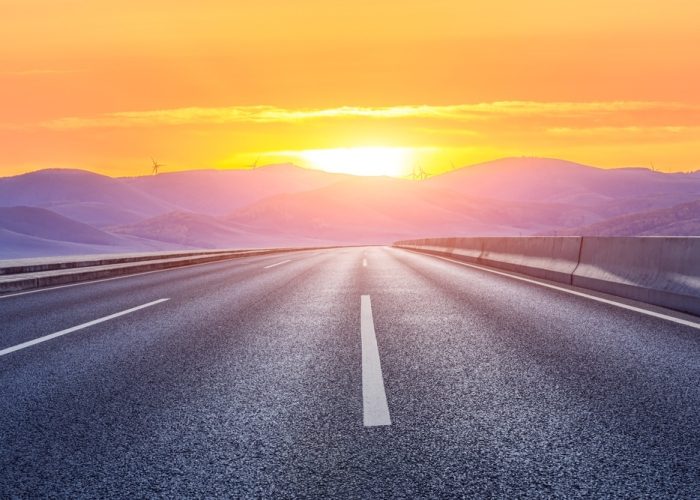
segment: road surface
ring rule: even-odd
[[[267,497],[400,498],[439,497],[700,497],[700,329],[691,326],[700,319],[685,316],[686,325],[522,280],[399,249],[371,246],[260,256],[0,297],[0,497]]]

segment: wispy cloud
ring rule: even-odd
[[[43,122],[41,126],[53,129],[72,129],[102,127],[125,127],[195,125],[246,123],[283,123],[316,120],[369,119],[417,119],[450,120],[463,122],[523,117],[527,118],[569,120],[595,120],[617,115],[654,112],[663,114],[674,113],[694,113],[700,119],[700,106],[676,102],[638,101],[582,102],[502,101],[494,102],[438,106],[424,105],[414,105],[379,107],[349,107],[294,109],[270,106],[193,107],[140,111],[118,112],[88,117],[67,117]],[[558,127],[563,130],[567,127]]]

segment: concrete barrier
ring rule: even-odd
[[[583,241],[579,265],[573,274],[572,283],[578,286],[665,307],[700,315],[700,237],[647,237],[643,238],[625,237],[608,238],[604,237],[584,237]]]
[[[489,237],[487,238],[447,238],[416,240],[397,242],[395,246],[453,257],[470,262],[564,283],[570,284],[572,274],[577,265],[581,243],[581,237]]]
[[[447,256],[465,261],[602,292],[694,314],[700,315],[700,237],[486,237],[482,238],[442,238],[402,241],[394,244],[398,247]]]
[[[73,269],[83,267],[90,267],[135,262],[142,262],[150,260],[160,260],[166,258],[174,258],[221,254],[243,253],[248,250],[226,249],[218,249],[216,250],[157,252],[132,253],[70,256],[39,258],[10,259],[0,260],[0,275],[21,274],[64,269]]]
[[[535,277],[563,283],[570,284],[572,275],[578,263],[581,241],[581,237],[497,237],[495,238],[483,238],[482,252],[478,260],[480,264],[520,273]]]
[[[466,261],[476,262],[481,254],[483,238],[437,238],[435,239],[430,239],[414,240],[396,243],[393,245],[418,250],[424,252],[442,255],[454,256]]]
[[[34,272],[7,274],[0,276],[0,292],[14,292],[43,287],[67,284],[126,275],[220,261],[237,258],[286,252],[318,249],[316,248],[279,248],[271,249],[219,252],[196,252],[184,256],[172,257],[172,254],[161,254],[160,258],[154,258],[152,254],[145,260],[121,262],[103,265],[77,266]]]

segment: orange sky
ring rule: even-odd
[[[432,171],[505,156],[553,156],[601,166],[653,165],[668,171],[700,169],[700,29],[700,2],[685,0],[589,0],[585,2],[500,0],[481,2],[462,0],[403,1],[241,0],[164,1],[0,0],[0,176],[53,166],[85,168],[114,175],[148,173],[151,155],[172,169],[239,167],[253,162],[304,161],[304,150],[376,146],[414,149],[413,159]]]

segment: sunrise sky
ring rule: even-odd
[[[418,163],[431,172],[506,156],[549,156],[601,166],[654,166],[659,170],[682,171],[700,169],[700,29],[700,2],[685,0],[490,1],[444,0],[421,1],[235,0],[165,1],[0,0],[0,176],[49,167],[76,167],[114,175],[148,174],[151,155],[172,170],[199,168],[233,168],[284,161],[333,170],[401,175]]]

